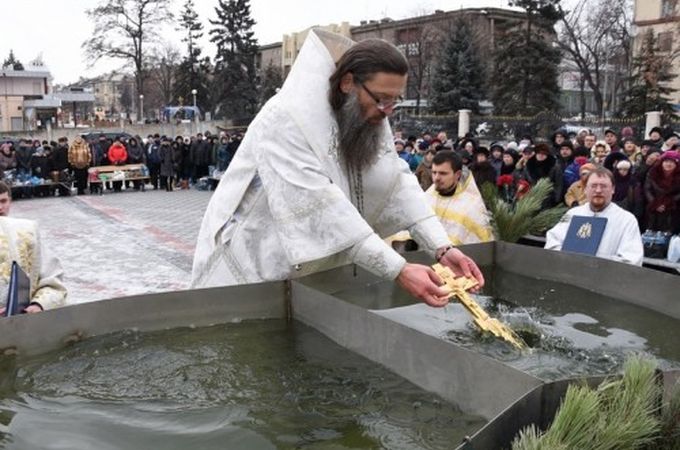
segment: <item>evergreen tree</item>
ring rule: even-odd
[[[278,66],[274,65],[270,62],[263,72],[261,85],[259,90],[260,94],[259,104],[264,105],[272,96],[276,94],[277,90],[282,86],[283,82],[282,69]]]
[[[525,11],[525,23],[508,33],[499,44],[494,57],[494,71],[492,77],[493,92],[492,97],[496,114],[513,115],[534,115],[543,111],[558,112],[560,105],[559,98],[560,92],[558,82],[558,67],[561,59],[559,50],[553,47],[549,38],[554,32],[554,25],[561,16],[559,6],[560,0],[515,0],[510,2],[511,6],[522,7]]]
[[[647,112],[654,111],[660,111],[669,115],[675,115],[674,109],[669,97],[676,90],[670,87],[670,83],[675,77],[671,70],[672,60],[659,53],[658,43],[653,31],[649,30],[646,34],[638,56],[634,57],[632,74],[629,80],[629,87],[622,105],[623,113],[629,117],[642,115]]]
[[[174,98],[179,100],[180,96],[187,103],[193,101],[192,89],[196,89],[196,96],[197,104],[203,111],[212,110],[212,97],[209,93],[210,88],[209,83],[211,67],[209,57],[201,57],[202,51],[198,43],[203,34],[203,25],[199,20],[195,10],[193,0],[187,0],[182,11],[179,22],[181,27],[186,33],[182,40],[187,46],[187,54],[176,68],[173,90]]]
[[[217,98],[217,115],[235,118],[253,115],[256,111],[258,100],[255,61],[258,49],[252,28],[256,22],[251,18],[249,0],[218,0],[218,5],[215,9],[217,16],[216,20],[209,21],[215,27],[210,30],[211,40],[217,47],[217,52],[215,60],[214,91]]]
[[[10,52],[7,58],[3,63],[2,67],[3,69],[8,68],[12,70],[20,71],[24,70],[24,66],[23,65],[15,56],[12,49]]]
[[[473,42],[471,29],[467,22],[460,20],[455,26],[439,56],[440,64],[433,77],[432,91],[430,95],[433,109],[436,113],[446,113],[455,112],[461,109],[470,109],[475,113],[479,113],[479,102],[484,99],[483,78],[484,73],[478,52]]]

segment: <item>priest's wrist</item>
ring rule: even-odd
[[[437,262],[440,262],[443,257],[451,250],[454,249],[454,245],[449,245],[442,247],[438,248],[435,254],[435,258]]]

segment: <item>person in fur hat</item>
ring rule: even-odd
[[[568,141],[568,135],[565,129],[558,129],[551,137],[552,147],[553,149],[553,153],[556,154],[559,152],[560,148],[564,142]]]
[[[614,168],[618,162],[625,160],[630,160],[623,152],[612,152],[606,157],[602,165],[613,173],[614,172]]]
[[[622,150],[624,154],[628,157],[630,161],[635,167],[639,166],[643,158],[643,156],[640,149],[633,138],[624,138],[623,143]]]
[[[614,192],[612,200],[615,203],[625,210],[629,211],[635,215],[636,211],[636,179],[633,173],[633,164],[627,159],[617,161],[614,165],[613,175],[614,177]]]
[[[476,184],[481,188],[486,183],[490,183],[495,186],[496,180],[496,171],[489,161],[490,152],[486,147],[480,146],[475,151],[473,157],[473,162],[470,166],[470,170],[472,171]]]
[[[500,169],[500,175],[513,175],[516,170],[516,165],[520,158],[520,156],[516,150],[512,148],[507,148],[503,153],[502,161],[503,163]]]
[[[653,146],[658,147],[660,150],[664,142],[663,137],[663,130],[662,128],[657,126],[652,128],[649,133],[649,140]]]
[[[645,195],[647,202],[647,226],[654,231],[670,232],[674,234],[680,232],[680,153],[669,151],[664,153],[649,171],[645,184]]]
[[[647,230],[647,216],[646,211],[647,203],[645,193],[645,184],[650,170],[661,157],[661,151],[655,147],[651,147],[647,152],[646,156],[642,160],[640,164],[636,169],[634,175],[636,179],[636,189],[637,187],[636,198],[638,199],[637,206],[638,210],[635,215],[637,216],[639,220],[640,230]]]
[[[564,179],[564,174],[568,166],[574,162],[573,145],[569,140],[564,140],[558,149],[558,155],[554,166],[549,175],[550,180],[553,184],[553,205],[560,204],[563,200],[569,185],[565,184]]]
[[[545,142],[534,146],[534,150],[535,154],[530,158],[528,160],[522,174],[522,178],[528,181],[533,186],[542,178],[548,178],[552,169],[557,161],[551,153],[550,148]]]
[[[597,141],[591,150],[591,155],[590,162],[596,165],[603,165],[606,158],[611,152],[611,149],[608,144],[604,141]]]

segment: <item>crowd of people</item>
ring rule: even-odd
[[[470,135],[456,141],[449,139],[445,132],[405,138],[397,130],[395,144],[398,155],[407,162],[425,192],[433,184],[432,163],[436,154],[443,150],[452,150],[459,156],[479,188],[485,183],[497,184],[505,199],[511,202],[541,179],[547,178],[553,185],[553,194],[545,203],[545,207],[563,204],[571,208],[585,204],[585,178],[597,167],[605,167],[613,173],[615,182],[614,203],[635,215],[641,231],[648,230],[680,234],[680,135],[671,129],[653,128],[645,141],[637,142],[630,127],[624,127],[619,135],[616,130],[606,129],[601,139],[588,129],[572,134],[560,129],[543,142],[535,142],[531,136],[525,136],[518,142],[495,142],[486,147]],[[241,142],[241,134],[228,135],[222,131],[218,136],[207,132],[190,137],[149,135],[145,138],[119,136],[112,139],[102,134],[91,140],[76,138],[71,144],[65,136],[54,142],[25,139],[1,142],[0,147],[0,174],[10,184],[40,184],[41,180],[52,181],[73,179],[78,194],[84,194],[89,187],[94,192],[99,183],[90,185],[94,171],[89,168],[109,165],[142,164],[147,167],[151,186],[155,189],[186,189],[204,177],[211,176],[210,167],[219,175],[226,170]],[[37,191],[37,195],[67,195],[64,186],[57,185]],[[104,185],[116,191],[121,189],[121,182]],[[134,182],[133,187],[140,190],[140,182]]]
[[[671,129],[657,127],[651,130],[646,140],[637,141],[630,126],[619,131],[607,128],[601,138],[587,128],[573,134],[559,129],[548,139],[540,141],[526,135],[518,142],[494,142],[487,147],[482,145],[470,135],[455,141],[448,138],[444,131],[436,135],[425,133],[421,137],[411,136],[406,139],[397,130],[395,146],[399,156],[407,162],[425,191],[432,185],[432,162],[436,154],[443,150],[451,150],[458,154],[480,187],[485,183],[494,183],[507,201],[512,201],[543,179],[547,179],[553,184],[553,195],[543,204],[546,208],[562,204],[570,208],[586,204],[585,181],[589,174],[599,167],[608,168],[614,175],[614,203],[636,216],[640,231],[649,230],[674,234],[680,233],[680,135]]]
[[[76,137],[71,143],[65,136],[54,142],[27,139],[9,140],[0,143],[0,175],[11,186],[31,186],[34,190],[31,195],[45,196],[52,195],[66,195],[70,193],[66,181],[73,181],[78,195],[98,191],[102,184],[97,177],[97,170],[90,169],[103,166],[120,166],[128,164],[141,164],[147,168],[151,186],[155,189],[187,189],[202,178],[215,175],[209,172],[212,166],[218,176],[225,171],[239,146],[242,138],[240,133],[228,134],[222,131],[218,136],[205,131],[189,137],[182,136],[170,137],[157,134],[143,138],[139,136],[129,137],[122,135],[111,138],[104,134],[90,138]],[[122,190],[122,182],[105,183],[104,187],[116,191]],[[132,185],[138,191],[141,187],[141,181],[135,181]],[[22,196],[21,188],[15,195]]]

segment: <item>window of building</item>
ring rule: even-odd
[[[396,35],[397,46],[401,52],[408,56],[418,56],[420,53],[420,45],[423,39],[423,31],[419,28],[411,28],[407,29],[397,30]]]
[[[658,46],[660,51],[665,52],[671,52],[673,44],[673,31],[668,31],[670,32],[665,32],[659,33],[658,38]]]
[[[663,18],[676,16],[675,15],[677,3],[677,0],[662,0],[661,3],[661,17]]]

